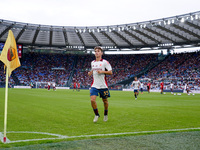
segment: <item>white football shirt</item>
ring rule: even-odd
[[[172,82],[170,85],[170,88],[174,88],[172,87],[174,86]]]
[[[144,88],[144,84],[142,82],[140,85],[141,88]]]
[[[139,80],[135,81],[135,79],[132,83],[132,86],[134,83],[134,89],[138,89],[140,84],[141,84]]]
[[[101,74],[97,73],[98,70],[103,71],[111,71],[112,69],[112,68],[109,62],[103,59],[99,60],[101,61],[97,61],[95,60],[91,62],[91,68],[93,71],[93,83],[92,81],[91,87],[96,87],[94,88],[101,89],[108,88],[107,82],[106,80],[106,76],[105,74]]]

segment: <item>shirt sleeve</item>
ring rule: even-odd
[[[91,71],[92,69],[92,61],[91,63]]]
[[[105,60],[105,68],[109,71],[113,70],[112,69],[112,68],[109,62]]]

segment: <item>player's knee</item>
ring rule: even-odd
[[[106,104],[108,104],[108,100],[107,99],[103,99],[103,102]]]
[[[96,102],[96,98],[95,97],[91,97],[91,102],[94,103]]]

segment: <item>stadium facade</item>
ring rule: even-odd
[[[97,45],[102,46],[105,50],[112,51],[121,51],[125,50],[138,51],[145,48],[149,50],[155,50],[164,48],[168,48],[184,47],[184,45],[199,46],[200,44],[200,11],[192,13],[160,19],[134,23],[117,25],[105,26],[92,26],[86,27],[82,26],[78,27],[74,26],[55,26],[35,24],[24,23],[12,21],[4,20],[0,19],[0,42],[5,42],[10,28],[13,32],[15,37],[18,44],[23,44],[24,49],[28,48],[33,49],[48,49],[78,51],[89,51]]]
[[[22,55],[22,66],[13,73],[10,82],[16,85],[29,85],[31,81],[35,84],[38,82],[48,82],[51,78],[51,82],[55,82],[61,86],[70,86],[75,79],[82,83],[82,87],[87,88],[90,86],[91,81],[88,79],[87,72],[90,68],[91,59],[86,55],[81,56],[73,55],[62,55],[63,53],[71,52],[92,53],[94,46],[100,45],[107,53],[117,53],[122,54],[126,52],[131,53],[151,53],[155,53],[147,56],[138,55],[140,56],[129,55],[123,56],[121,55],[112,57],[108,55],[106,56],[113,66],[114,75],[109,80],[110,82],[108,86],[118,88],[118,85],[129,85],[135,76],[141,77],[141,79],[149,78],[152,80],[156,81],[161,78],[167,78],[167,82],[176,81],[178,89],[183,87],[183,81],[186,82],[190,77],[191,84],[196,83],[192,87],[199,89],[199,61],[200,57],[199,53],[176,55],[172,57],[168,55],[162,55],[163,49],[169,54],[176,49],[181,49],[190,50],[194,48],[194,52],[199,49],[200,41],[200,11],[193,13],[142,22],[118,25],[106,26],[92,26],[86,27],[64,26],[55,26],[35,24],[24,23],[5,20],[0,19],[0,47],[1,49],[10,29],[13,31],[18,46],[23,47],[22,51],[24,54],[24,58]],[[49,53],[53,50],[54,51],[61,52],[61,55],[51,55],[45,54],[41,55],[36,53],[24,53],[26,51],[37,52],[37,50],[43,50]],[[3,64],[0,71],[1,85],[4,85]]]

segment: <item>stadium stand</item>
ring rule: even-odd
[[[58,86],[70,86],[73,81],[80,82],[82,88],[87,88],[90,86],[92,78],[88,78],[87,72],[90,70],[90,63],[94,58],[91,54],[91,49],[98,45],[103,47],[107,51],[118,51],[122,52],[125,48],[131,51],[142,52],[144,48],[148,48],[149,51],[167,49],[167,51],[174,49],[178,46],[183,48],[188,46],[198,47],[200,42],[200,12],[195,12],[187,14],[143,22],[120,25],[83,27],[63,26],[56,26],[33,24],[17,22],[0,19],[0,43],[4,43],[10,29],[12,30],[16,39],[16,42],[22,44],[25,51],[21,60],[22,66],[16,70],[14,72],[9,80],[11,85],[29,85],[31,81],[35,84],[37,82],[56,82]],[[160,57],[158,54],[138,55],[104,55],[103,58],[108,60],[112,64],[113,70],[113,75],[107,76],[109,86],[113,88],[119,87],[119,85],[128,86],[135,75],[141,78],[139,80],[152,79],[153,85],[157,86],[159,80],[164,79],[167,84],[172,81],[177,85],[176,88],[181,88],[185,82],[189,81],[193,88],[199,88],[199,52],[194,53],[189,53],[168,55]],[[2,87],[5,80],[2,63],[0,70],[0,80]],[[54,54],[49,52],[60,50],[60,54],[58,53]],[[41,50],[46,50],[46,54],[39,51]],[[67,54],[66,51],[71,51],[71,54]]]
[[[166,87],[170,85],[171,80],[175,84],[175,89],[183,89],[185,83],[189,82],[191,87],[194,89],[198,89],[200,85],[200,63],[199,65],[200,57],[200,52],[196,52],[194,53],[189,53],[175,54],[167,56],[163,61],[155,66],[151,69],[149,69],[149,64],[155,64],[159,56],[154,54],[148,55],[105,55],[103,59],[109,60],[113,67],[113,75],[107,77],[108,85],[114,88],[118,88],[120,82],[126,79],[130,79],[132,77],[139,74],[145,70],[145,73],[140,75],[142,76],[138,79],[144,81],[145,86],[150,78],[152,83],[152,88],[159,88],[159,82],[161,79],[166,81],[165,82]],[[69,54],[65,55],[59,54],[45,54],[32,53],[28,54],[21,60],[22,66],[14,71],[14,73],[10,79],[10,83],[13,85],[21,84],[22,85],[29,85],[31,81],[34,85],[38,82],[56,82],[58,86],[70,86],[73,82],[77,82],[81,83],[81,88],[89,88],[92,82],[92,78],[87,74],[90,69],[90,62],[94,59],[93,55],[77,55]],[[4,83],[5,77],[3,74],[3,65],[1,65],[1,83]]]

